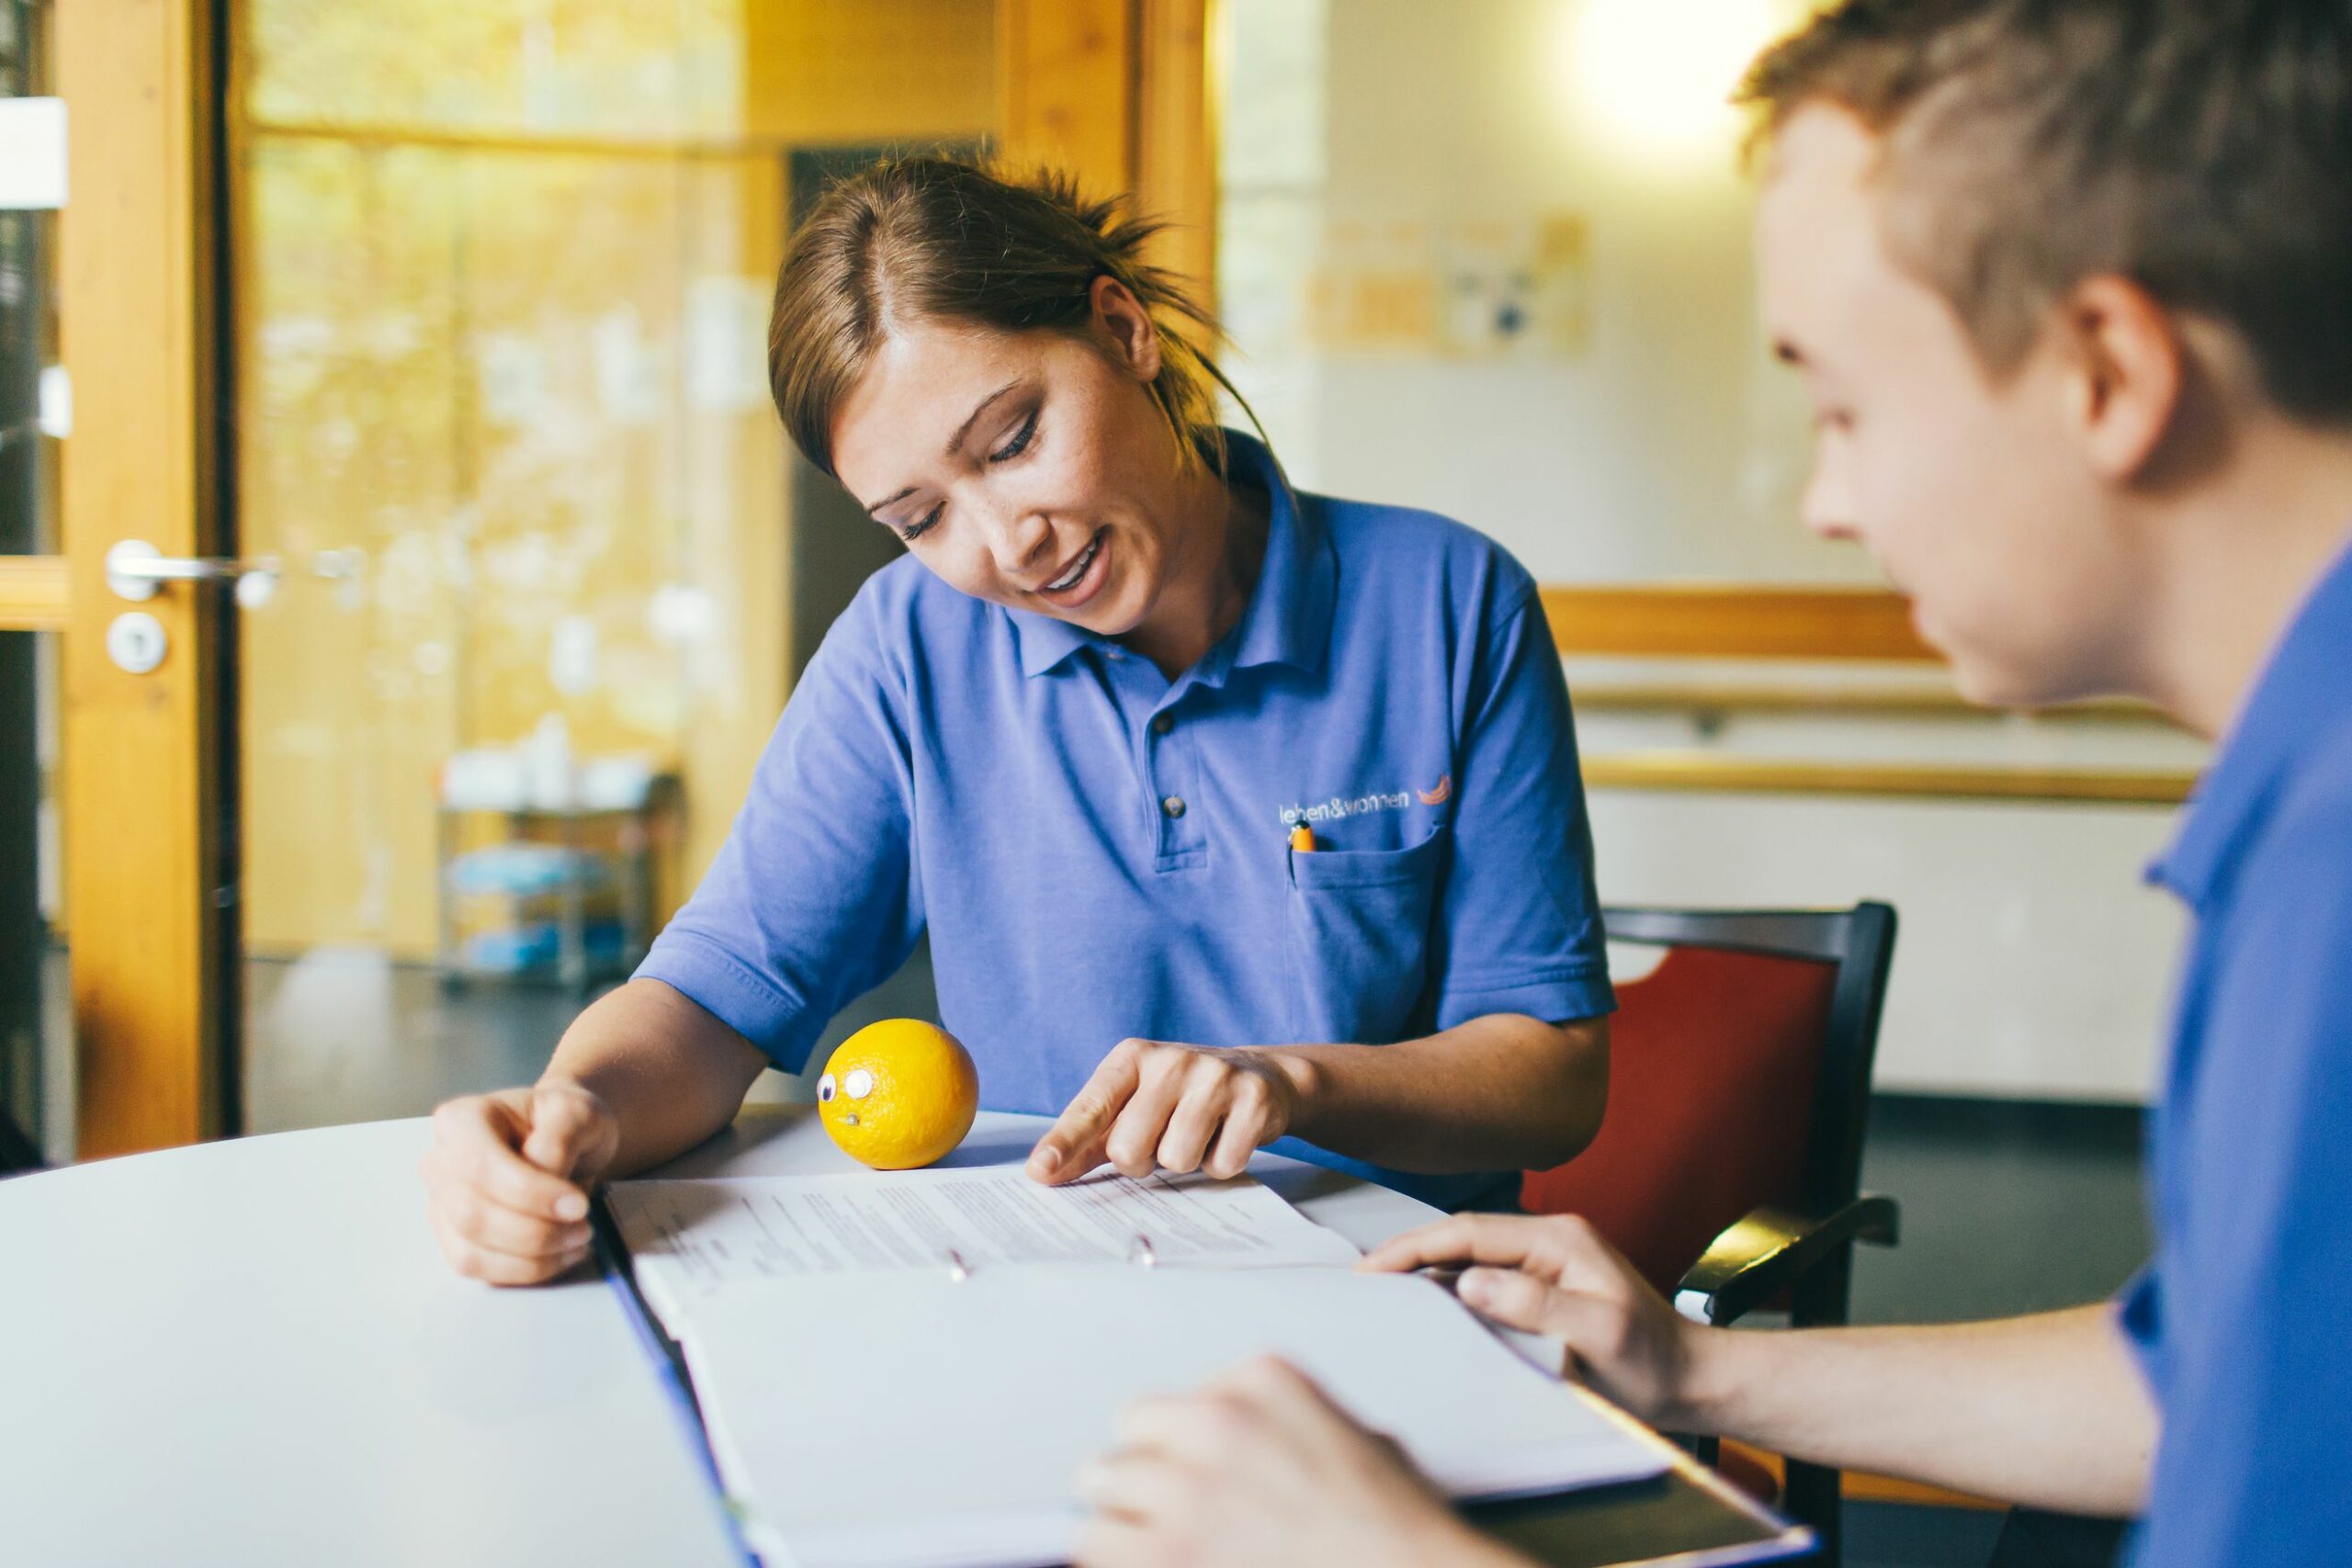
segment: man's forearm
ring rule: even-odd
[[[1278,1048],[1272,1053],[1301,1089],[1299,1114],[1290,1132],[1337,1153],[1402,1170],[1432,1173],[1546,1168],[1580,1153],[1599,1129],[1608,1086],[1608,1026],[1605,1018],[1556,1025],[1516,1014],[1493,1014],[1429,1037],[1377,1046],[1310,1045]]]
[[[2029,1506],[2118,1517],[2139,1511],[2158,1427],[2153,1404],[2108,1303],[2054,1314],[1964,1325],[1766,1332],[1714,1331],[1703,1337],[1689,1372],[1687,1409],[1665,1416],[1669,1427],[1718,1433],[1807,1461],[1887,1473]]]
[[[673,1157],[727,1126],[740,1109],[746,1090],[769,1060],[738,1033],[684,995],[657,980],[634,980],[604,996],[583,1011],[566,1032],[540,1080],[575,1083],[595,1094],[613,1110],[620,1128],[620,1148],[605,1175],[622,1178]]]

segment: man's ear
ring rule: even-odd
[[[2187,348],[2172,313],[2142,286],[2120,276],[2102,275],[2081,281],[2060,304],[2053,324],[2070,361],[2070,412],[2094,469],[2116,483],[2135,480],[2156,463],[2182,412],[2188,376]]]
[[[1162,366],[1159,332],[1147,310],[1126,286],[1106,274],[1094,279],[1090,288],[1094,330],[1116,360],[1141,382],[1155,380]]]

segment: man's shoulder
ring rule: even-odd
[[[2229,929],[2245,940],[2231,940],[2230,948],[2262,973],[2275,1002],[2290,991],[2319,986],[2352,996],[2352,716],[2344,722],[2314,729],[2299,744],[2290,765],[2278,778],[2253,829],[2238,846],[2239,861],[2231,878]]]
[[[2342,883],[2344,908],[2352,916],[2352,712],[2344,719],[2315,733],[2300,751],[2269,810],[2260,836],[2262,850],[2258,852],[2273,872],[2328,878]]]

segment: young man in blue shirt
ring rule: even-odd
[[[1747,85],[1770,143],[1758,228],[1768,326],[1815,400],[1820,430],[1808,525],[1872,549],[1973,699],[2022,706],[2116,692],[2143,697],[2221,746],[2172,845],[2151,872],[2194,916],[2150,1147],[2157,1256],[2116,1301],[2036,1317],[1950,1327],[1732,1334],[1683,1322],[1577,1220],[1464,1215],[1391,1243],[1371,1268],[1470,1262],[1460,1294],[1496,1320],[1559,1337],[1581,1376],[1654,1422],[2053,1509],[2138,1518],[2132,1558],[2142,1568],[2291,1567],[2352,1562],[2352,1336],[2339,1285],[2352,1275],[2352,6],[2340,0],[1848,0],[1764,58]],[[1389,1449],[1357,1430],[1293,1371],[1267,1362],[1199,1394],[1131,1411],[1120,1451],[1092,1470],[1089,1564],[1489,1562],[1512,1559],[1463,1528]]]

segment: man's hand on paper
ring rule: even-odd
[[[1296,1059],[1276,1049],[1206,1047],[1128,1038],[1115,1047],[1035,1146],[1025,1168],[1034,1179],[1057,1185],[1079,1179],[1107,1161],[1128,1177],[1201,1170],[1219,1179],[1242,1174],[1253,1151],[1286,1134],[1307,1090]]]
[[[1521,1564],[1524,1561],[1468,1529],[1392,1441],[1363,1430],[1299,1371],[1275,1358],[1247,1362],[1188,1396],[1142,1399],[1127,1406],[1117,1425],[1118,1450],[1082,1472],[1079,1487],[1091,1512],[1075,1554],[1081,1568],[1283,1568]]]
[[[580,1261],[591,1248],[587,1189],[611,1162],[618,1145],[618,1120],[600,1098],[577,1085],[555,1084],[454,1099],[440,1105],[433,1115],[434,1140],[419,1167],[428,1193],[428,1220],[447,1262],[460,1274],[499,1285],[534,1284],[557,1277]]]
[[[1566,1341],[1570,1371],[1644,1420],[1681,1429],[1707,1429],[1692,1418],[1692,1370],[1719,1332],[1684,1320],[1580,1217],[1463,1213],[1396,1236],[1367,1255],[1358,1267],[1364,1271],[1408,1271],[1423,1267],[1468,1267],[1454,1287],[1461,1301],[1498,1324]]]

